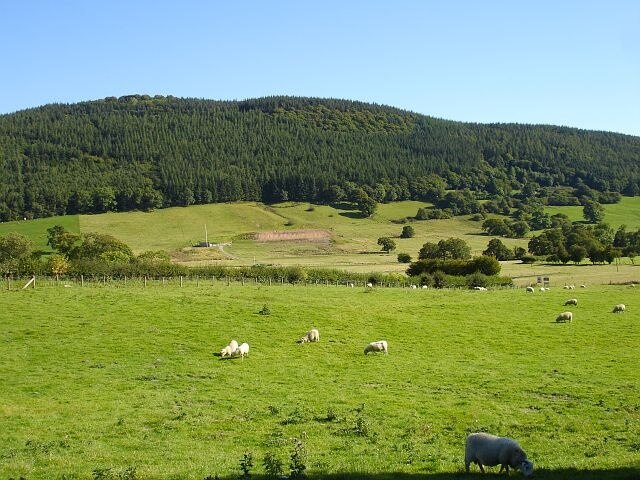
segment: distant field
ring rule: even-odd
[[[306,451],[304,463],[311,478],[384,480],[402,478],[443,480],[462,477],[464,438],[471,431],[484,430],[517,438],[536,465],[535,479],[637,480],[640,467],[640,370],[640,303],[634,288],[618,286],[591,287],[570,292],[579,300],[571,325],[553,322],[569,293],[561,289],[527,294],[520,288],[485,292],[300,286],[227,286],[222,282],[184,285],[153,283],[147,287],[131,282],[126,287],[120,284],[61,287],[41,284],[34,290],[0,290],[0,319],[2,395],[0,399],[0,478],[53,479],[128,478],[162,480],[238,478],[240,460],[247,451],[253,455],[253,474],[264,475],[263,456],[269,452],[281,460],[287,473],[295,438],[303,440]],[[250,343],[251,351],[245,360],[222,360],[214,356],[231,338]],[[383,338],[389,342],[389,355],[362,355],[365,344]],[[320,329],[321,343],[300,345],[294,341],[312,326]],[[611,314],[613,304],[627,303],[625,314]],[[271,315],[256,314],[266,304]],[[113,477],[97,476],[96,472],[110,472]]]
[[[32,239],[36,249],[50,251],[50,247],[47,244],[47,229],[55,225],[61,225],[67,230],[76,233],[80,233],[79,216],[75,215],[68,215],[68,216],[44,218],[40,219],[17,221],[0,223],[0,237],[12,232],[20,233]]]
[[[635,230],[640,228],[640,197],[622,197],[621,202],[617,204],[603,205],[605,209],[605,216],[604,221],[616,229],[621,225],[625,224],[628,230]],[[564,213],[573,221],[579,221],[584,220],[582,206],[572,206],[568,207],[546,207],[545,211],[552,215],[556,213]]]
[[[479,222],[470,221],[468,215],[447,220],[417,221],[411,223],[417,235],[410,239],[398,239],[404,225],[392,222],[416,215],[418,208],[426,206],[423,202],[408,201],[380,205],[372,218],[360,218],[357,212],[324,206],[312,206],[307,203],[286,203],[270,206],[254,203],[217,204],[160,210],[150,213],[116,213],[79,217],[82,231],[114,232],[137,252],[158,249],[172,251],[187,247],[204,240],[204,227],[207,227],[209,242],[232,242],[224,249],[229,255],[228,264],[272,263],[283,264],[291,263],[314,266],[349,265],[395,265],[397,253],[405,252],[415,257],[424,242],[453,237],[465,238],[477,255],[485,248],[490,238],[482,234]],[[278,230],[290,231],[301,229],[326,230],[332,233],[332,242],[259,242],[247,236],[252,233]],[[381,255],[377,239],[382,236],[393,237],[397,244],[397,250],[390,255]],[[505,239],[507,245],[526,245],[526,241]]]
[[[136,212],[60,217],[0,224],[0,236],[14,230],[34,238],[38,248],[46,250],[46,229],[55,224],[61,224],[71,231],[109,233],[124,241],[137,253],[161,249],[172,253],[174,260],[187,265],[220,264],[232,266],[263,264],[290,265],[332,268],[361,272],[405,272],[406,264],[397,263],[397,253],[408,253],[415,259],[423,243],[451,237],[463,238],[471,247],[474,255],[480,255],[491,239],[481,231],[481,222],[470,221],[468,215],[446,220],[408,221],[417,234],[412,239],[399,239],[403,225],[400,221],[414,216],[418,209],[427,205],[421,202],[407,201],[380,205],[372,218],[360,218],[357,212],[329,207],[289,202],[271,206],[249,202],[205,205],[157,210],[149,213]],[[515,277],[522,284],[534,281],[538,275],[552,275],[556,282],[599,283],[634,281],[640,279],[637,267],[630,265],[628,259],[621,259],[621,265],[592,267],[588,265],[574,266],[536,265],[532,266],[511,262],[503,263],[503,274]],[[640,197],[623,197],[621,204],[605,205],[606,221],[616,228],[623,223],[630,229],[640,228]],[[328,238],[316,238],[311,240],[267,241],[256,240],[256,234],[286,232],[282,235],[303,235],[306,230],[327,232]],[[582,219],[582,207],[547,207],[549,213],[564,212],[574,220]],[[382,252],[376,240],[382,236],[390,236],[396,243],[397,249],[389,254]],[[222,249],[191,248],[205,238],[205,225],[210,242],[225,243]],[[506,245],[527,247],[528,239],[501,239]]]

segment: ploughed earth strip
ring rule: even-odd
[[[254,233],[252,236],[253,239],[259,242],[290,241],[305,241],[320,242],[329,241],[331,238],[331,233],[327,230],[316,230],[306,229],[308,230],[300,229],[302,230],[278,231],[264,232]]]

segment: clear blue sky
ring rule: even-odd
[[[214,99],[242,99],[270,95],[288,95],[341,98],[386,104],[437,117],[462,121],[540,123],[619,132],[640,136],[640,1],[636,0],[503,0],[261,0],[181,1],[148,0],[3,0],[0,4],[0,114],[54,102],[68,103],[136,93]]]

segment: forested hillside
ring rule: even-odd
[[[354,192],[363,192],[377,202],[409,199],[438,201],[446,188],[469,189],[479,198],[511,197],[517,189],[539,197],[544,203],[569,204],[589,191],[603,192],[607,199],[617,192],[636,196],[640,191],[640,137],[559,127],[505,124],[486,125],[446,121],[388,107],[341,100],[285,97],[272,97],[243,101],[218,101],[134,95],[68,105],[56,104],[0,116],[0,220],[79,213],[154,209],[159,207],[242,200],[274,201],[297,200],[325,203],[352,199]]]

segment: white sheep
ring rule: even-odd
[[[526,292],[530,292],[531,293],[535,292],[535,291],[534,287],[530,286],[527,286],[526,288]]]
[[[624,312],[626,308],[625,304],[616,304],[613,309],[613,313],[620,313]]]
[[[231,348],[228,344],[227,346],[223,348],[220,352],[220,356],[223,357],[231,356],[234,354],[235,350],[236,349],[231,349]]]
[[[220,356],[222,357],[231,356],[234,354],[238,347],[238,342],[234,339],[232,339],[227,346],[223,348],[220,352]]]
[[[319,340],[319,332],[318,330],[314,328],[309,331],[302,337],[298,340],[298,343],[313,342],[318,342]]]
[[[364,350],[364,354],[368,354],[370,352],[384,352],[386,355],[388,352],[388,346],[387,341],[383,340],[379,340],[381,341],[372,342],[366,346]]]
[[[572,312],[566,311],[568,312],[563,312],[559,314],[556,318],[555,322],[571,322],[572,320]]]
[[[248,356],[249,348],[249,344],[245,342],[245,343],[240,344],[234,353],[234,356],[239,356],[243,359],[247,354]]]
[[[526,454],[517,442],[513,438],[495,436],[487,433],[472,433],[467,437],[465,447],[465,464],[466,472],[469,473],[469,468],[471,463],[475,463],[479,466],[480,470],[484,473],[483,465],[490,466],[501,465],[499,473],[505,470],[509,475],[509,467],[520,470],[524,476],[530,476],[533,472],[533,463],[528,459]]]
[[[366,287],[369,288],[373,288],[373,284],[370,282],[366,284]]]
[[[541,287],[538,289],[542,292],[546,291],[546,288],[545,287]]]
[[[573,298],[569,299],[567,299],[564,304],[565,306],[568,305],[573,305],[577,306],[578,304],[578,303],[577,299]]]

